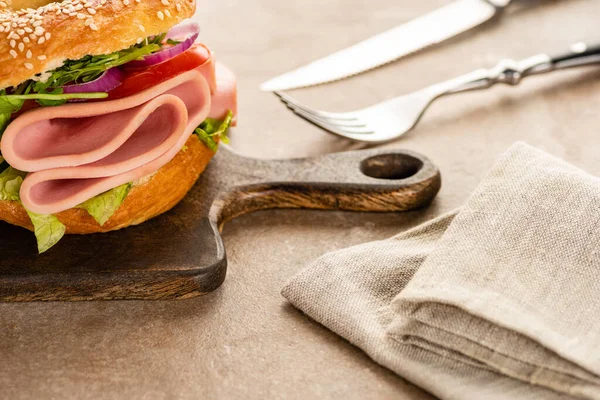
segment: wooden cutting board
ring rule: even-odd
[[[438,170],[425,156],[406,150],[366,150],[327,155],[314,158],[286,160],[261,160],[242,157],[234,153],[225,145],[220,150],[183,201],[171,211],[143,224],[111,233],[87,235],[67,235],[52,249],[41,255],[37,255],[34,235],[29,231],[0,222],[0,301],[25,301],[135,299],[166,299],[194,297],[214,290],[224,282],[227,267],[226,254],[219,232],[225,222],[239,215],[264,209],[281,208],[390,212],[413,210],[428,205],[438,192],[442,181]]]

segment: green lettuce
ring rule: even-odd
[[[218,150],[218,142],[229,143],[229,139],[226,135],[232,121],[233,113],[230,109],[223,120],[219,120],[211,118],[207,118],[199,127],[195,129],[194,133],[198,135],[199,139],[206,144],[209,149],[214,152]]]
[[[38,250],[39,254],[43,253],[55,245],[65,234],[66,228],[58,219],[55,215],[42,215],[27,211],[28,214],[34,226],[34,233],[37,240]]]
[[[131,184],[127,183],[116,188],[110,190],[84,202],[77,207],[84,209],[102,226],[114,213],[119,207],[131,189]],[[38,250],[40,254],[46,251],[52,247],[64,236],[66,229],[56,216],[52,215],[42,215],[26,210],[34,226],[34,233],[37,240]],[[10,166],[0,174],[0,200],[11,201],[20,201],[19,191],[26,173],[15,169]]]
[[[102,226],[106,223],[118,209],[130,191],[132,184],[128,183],[110,190],[94,197],[76,207],[84,209]]]
[[[34,231],[37,240],[39,253],[45,252],[60,240],[65,232],[65,226],[53,215],[43,215],[37,214],[27,211],[28,214],[34,226]],[[11,201],[20,201],[19,191],[26,173],[15,169],[10,166],[0,174],[0,200]]]
[[[0,175],[0,200],[11,201],[20,201],[19,192],[23,179],[26,174],[11,167],[9,167],[3,171]]]

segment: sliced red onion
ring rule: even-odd
[[[107,70],[98,78],[92,81],[80,84],[63,85],[63,93],[77,93],[100,92],[108,92],[121,84],[123,79],[124,74],[117,68],[112,68]]]
[[[164,62],[188,50],[195,42],[199,35],[199,26],[194,23],[186,25],[176,26],[167,33],[165,39],[171,38],[172,39],[186,37],[188,38],[176,45],[144,57],[142,60],[133,60],[123,66],[128,67],[137,68],[146,67]]]
[[[165,37],[165,39],[173,39],[178,40],[185,39],[199,33],[201,29],[197,23],[190,23],[183,25],[178,25],[174,27],[169,31]]]

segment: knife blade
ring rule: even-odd
[[[409,54],[441,42],[473,28],[489,20],[510,2],[503,0],[503,5],[493,5],[491,0],[456,0],[456,1],[402,25],[377,35],[350,47],[313,62],[305,66],[279,76],[263,83],[260,87],[262,91],[279,91],[325,83],[349,77],[364,72],[391,62]]]

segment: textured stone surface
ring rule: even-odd
[[[198,299],[173,302],[133,302],[0,304],[0,385],[3,398],[110,399],[205,398],[385,398],[430,399],[425,393],[370,361],[363,353],[288,306],[278,293],[284,282],[314,258],[326,252],[370,240],[385,238],[463,203],[498,155],[515,141],[524,140],[599,176],[600,67],[531,78],[515,88],[506,87],[441,99],[428,112],[415,131],[389,147],[403,147],[424,153],[440,166],[445,183],[436,201],[427,211],[392,215],[381,215],[301,211],[267,211],[230,221],[223,234],[230,262],[227,280],[217,292]],[[289,113],[273,95],[257,91],[259,82],[447,3],[443,0],[410,1],[308,0],[302,2],[275,0],[203,0],[200,16],[205,40],[240,76],[240,126],[232,135],[232,145],[246,155],[265,158],[305,156],[359,147],[327,135]],[[532,1],[521,2],[535,7],[510,12],[503,19],[437,48],[344,82],[292,92],[296,97],[314,106],[335,110],[355,109],[482,66],[490,66],[503,57],[525,57],[540,52],[562,52],[572,41],[599,40],[597,29],[600,0]]]

